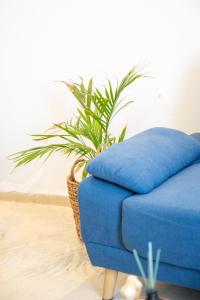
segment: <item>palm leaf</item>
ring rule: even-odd
[[[93,87],[93,79],[91,78],[86,86],[82,77],[80,83],[70,83],[66,81],[59,81],[67,86],[79,105],[74,119],[56,124],[46,132],[39,134],[33,134],[32,137],[34,141],[39,142],[46,141],[44,142],[54,141],[52,144],[42,145],[24,150],[10,155],[9,158],[14,161],[16,167],[27,164],[39,158],[49,159],[56,151],[68,156],[73,154],[86,160],[83,170],[83,178],[87,176],[87,172],[86,168],[87,164],[95,155],[111,146],[113,144],[124,140],[126,132],[126,125],[122,130],[118,138],[110,133],[110,125],[114,117],[134,101],[129,101],[122,97],[122,95],[126,88],[138,79],[143,76],[136,67],[133,67],[114,87],[109,79],[102,90]],[[57,143],[57,139],[62,140],[62,143]]]
[[[122,130],[120,135],[118,139],[118,143],[122,142],[122,140],[123,142],[126,134],[127,128],[127,127],[126,125]]]

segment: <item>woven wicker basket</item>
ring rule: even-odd
[[[79,163],[84,161],[84,159],[80,159],[76,160],[71,169],[70,175],[68,176],[67,181],[68,190],[69,198],[73,212],[77,234],[80,240],[82,240],[81,230],[80,219],[80,215],[78,199],[78,189],[79,183],[80,182],[76,181],[74,174],[75,170],[76,167]]]

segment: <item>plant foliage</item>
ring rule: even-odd
[[[84,159],[83,170],[83,177],[87,176],[86,167],[89,161],[93,158],[100,152],[114,144],[124,140],[126,133],[126,125],[122,130],[118,137],[111,134],[110,130],[110,126],[113,119],[118,114],[126,107],[134,101],[129,101],[122,97],[123,91],[141,77],[145,76],[134,66],[114,87],[109,79],[101,90],[93,86],[93,81],[91,78],[86,86],[82,77],[80,83],[69,83],[65,81],[59,81],[67,86],[79,104],[74,119],[72,120],[55,124],[46,133],[36,134],[32,135],[33,140],[39,142],[46,141],[49,143],[17,152],[9,156],[9,159],[13,160],[16,168],[31,162],[37,158],[43,158],[47,159],[54,153],[59,152],[68,156],[72,154]],[[59,138],[60,142],[58,144],[57,142]]]

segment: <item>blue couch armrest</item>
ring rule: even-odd
[[[80,210],[81,229],[84,242],[88,243],[92,242],[93,243],[105,245],[118,248],[124,248],[122,241],[121,233],[122,213],[122,204],[124,200],[128,197],[134,194],[133,193],[109,182],[104,181],[91,176],[81,182],[79,186],[78,193],[79,206]]]

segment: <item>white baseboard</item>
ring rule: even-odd
[[[0,202],[1,200],[6,201],[14,201],[26,203],[46,204],[51,205],[66,206],[70,206],[69,201],[67,195],[65,196],[59,195],[39,194],[20,193],[18,192],[0,192]]]

